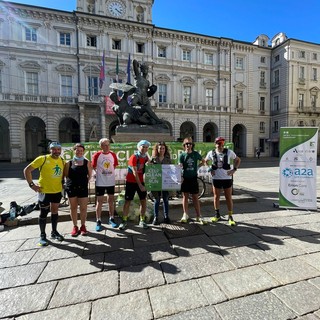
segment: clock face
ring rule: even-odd
[[[116,16],[114,17],[119,17],[123,16],[125,12],[125,8],[123,4],[121,2],[117,1],[110,1],[107,6],[107,8],[111,15]]]

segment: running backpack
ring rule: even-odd
[[[223,150],[223,163],[222,168],[226,170],[230,170],[230,164],[228,162],[228,150],[229,149],[225,148]],[[217,154],[215,150],[212,150],[212,154],[213,162],[211,168],[213,170],[217,170],[218,168],[218,163]]]

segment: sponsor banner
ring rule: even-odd
[[[180,190],[181,186],[181,173],[182,173],[180,165],[175,165],[163,164],[165,165],[158,164],[153,165],[147,165],[145,173],[145,186],[148,191],[160,191],[164,190],[167,191]]]
[[[137,149],[137,142],[132,142],[130,143],[112,143],[110,147],[111,151],[115,152],[118,158],[119,164],[116,170],[116,180],[125,180],[127,165],[128,167],[128,161],[130,157]],[[173,164],[178,164],[180,154],[184,151],[183,148],[182,143],[178,142],[166,142],[170,153]],[[89,160],[91,160],[93,154],[100,150],[99,143],[97,142],[87,142],[82,144],[85,146],[85,152],[84,156]],[[195,142],[195,150],[198,151],[204,158],[208,152],[215,148],[215,144],[212,142],[208,143],[202,142]],[[74,155],[73,148],[74,144],[70,143],[62,143],[62,155],[67,161],[72,159]],[[152,148],[156,143],[152,143],[152,144],[148,151],[148,155],[151,159]],[[225,143],[225,147],[228,148],[233,149],[233,143]]]
[[[280,179],[279,202],[279,207],[283,208],[310,209],[317,210],[317,205],[316,179],[317,173],[317,151],[318,129],[313,127],[284,127],[280,129]]]

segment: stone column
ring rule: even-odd
[[[80,141],[86,142],[85,129],[85,122],[84,105],[80,104],[82,105],[78,104],[79,108],[80,130]]]

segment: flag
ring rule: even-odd
[[[105,96],[105,106],[106,106],[105,110],[105,114],[109,115],[113,115],[115,114],[113,110],[112,109],[113,105],[115,104],[111,99],[109,96]]]
[[[102,60],[100,68],[99,83],[99,88],[101,89],[104,83],[105,79],[105,53],[103,50]]]
[[[117,84],[118,82],[119,78],[118,80],[119,74],[119,66],[118,55],[117,53],[116,67],[116,80]]]
[[[131,82],[131,70],[130,72],[131,63],[130,52],[129,54],[127,68],[127,83],[130,84]]]

